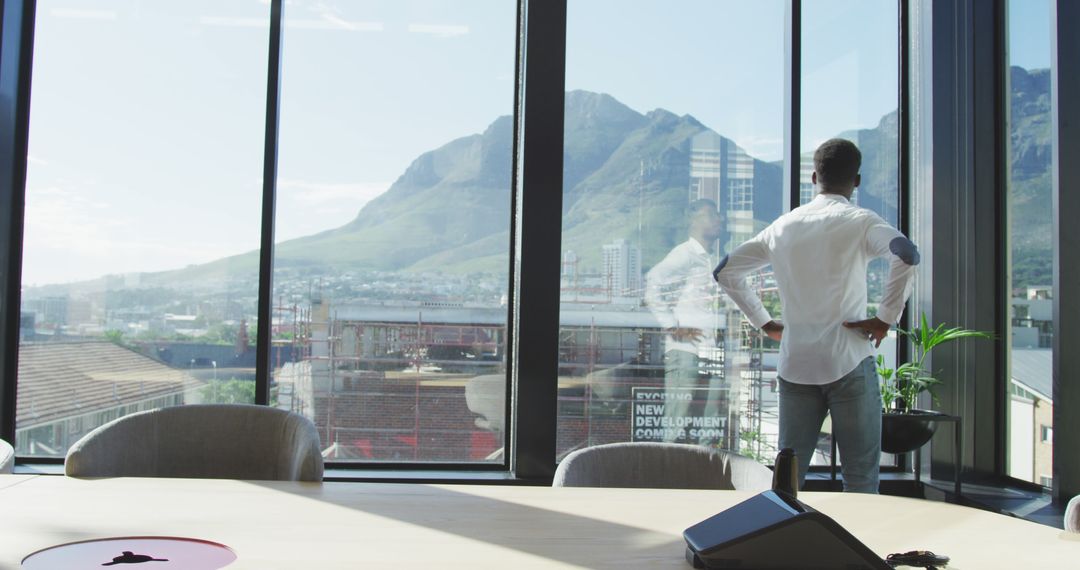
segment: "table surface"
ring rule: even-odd
[[[218,542],[232,547],[240,558],[227,569],[368,568],[685,568],[683,529],[754,495],[748,492],[719,491],[526,487],[522,486],[353,483],[306,483],[144,478],[81,479],[41,475],[0,475],[0,569],[17,569],[26,555],[60,543],[120,536],[182,536]],[[956,505],[907,498],[836,493],[801,493],[799,499],[837,521],[879,555],[923,548],[953,557],[949,569],[998,568],[1076,568],[1080,559],[1080,536],[1026,521]]]

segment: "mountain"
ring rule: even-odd
[[[858,193],[858,204],[862,207],[870,209],[882,215],[887,220],[895,224],[898,201],[898,134],[899,130],[898,111],[893,111],[883,116],[875,128],[843,132],[837,136],[854,141],[864,155],[861,170],[862,178]]]
[[[351,222],[338,228],[275,245],[275,268],[326,268],[341,271],[364,269],[403,271],[505,272],[508,262],[513,118],[505,116],[497,118],[483,133],[460,138],[419,156],[384,194],[366,204]],[[576,251],[585,269],[598,269],[603,244],[622,237],[640,245],[645,268],[659,260],[672,246],[686,239],[684,217],[690,182],[689,164],[694,136],[707,132],[735,148],[735,143],[716,134],[690,115],[678,116],[659,108],[642,115],[606,94],[576,91],[566,93],[565,119],[563,228],[552,226],[552,235],[562,235],[562,249]],[[770,220],[781,212],[781,167],[745,156],[753,164],[755,184],[769,190],[755,189],[754,218]],[[206,264],[160,275],[161,280],[207,279],[228,271],[247,271],[258,266],[255,251]]]
[[[1013,66],[1010,70],[1010,149],[1009,164],[1010,236],[1013,271],[1013,288],[1052,284],[1052,278],[1052,143],[1049,69],[1027,70]]]
[[[561,228],[556,220],[550,228],[552,239],[561,237],[563,250],[574,250],[583,271],[599,271],[603,245],[621,237],[640,247],[642,267],[646,270],[676,244],[686,239],[685,211],[692,183],[692,161],[705,151],[721,149],[715,168],[726,172],[709,193],[717,197],[722,213],[740,207],[727,203],[741,183],[752,196],[752,231],[756,231],[783,211],[782,164],[759,161],[688,114],[679,116],[660,108],[641,114],[606,94],[574,91],[566,93],[563,216]],[[337,271],[368,270],[463,273],[476,272],[504,273],[508,265],[513,120],[507,115],[496,119],[484,132],[453,140],[416,158],[387,191],[364,206],[351,222],[338,228],[276,244],[276,269]],[[1012,68],[1012,181],[1014,258],[1033,266],[1018,270],[1017,283],[1041,283],[1044,276],[1039,264],[1049,259],[1049,72]],[[875,128],[840,133],[860,144],[864,158],[859,203],[894,219],[897,189],[897,112],[886,114]],[[143,282],[160,284],[220,278],[231,272],[257,271],[257,251],[202,265],[146,276]],[[735,238],[725,235],[721,242],[726,250]]]
[[[275,265],[286,267],[316,264],[340,269],[357,268],[386,270],[419,269],[439,269],[459,265],[464,269],[482,268],[501,257],[502,271],[506,268],[511,190],[511,144],[514,126],[510,117],[499,117],[481,134],[460,138],[418,157],[386,192],[367,204],[350,223],[333,230],[284,242],[276,246]]]
[[[696,145],[704,143],[710,148],[726,148],[729,156],[737,154],[750,163],[755,191],[753,218],[760,220],[771,219],[781,212],[781,168],[745,155],[733,142],[715,133],[690,115],[678,116],[663,109],[656,109],[625,123],[614,144],[608,141],[601,152],[594,151],[595,132],[577,109],[617,105],[624,113],[629,110],[609,96],[578,91],[568,94],[567,109],[575,108],[575,113],[568,112],[565,159],[569,165],[582,164],[576,158],[592,151],[591,162],[597,166],[585,174],[569,167],[565,185],[562,249],[575,251],[584,269],[598,270],[601,259],[602,245],[623,238],[640,247],[643,267],[647,268],[659,261],[674,245],[686,240],[685,208],[689,200],[691,181],[691,156]],[[721,192],[718,206],[722,211],[727,209],[728,192]]]

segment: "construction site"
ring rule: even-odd
[[[336,305],[314,293],[309,304],[277,305],[274,317],[275,355],[272,389],[279,407],[309,416],[318,427],[328,460],[378,462],[502,463],[507,409],[507,308],[446,303],[351,303]],[[665,389],[665,334],[655,317],[638,302],[564,303],[560,312],[557,451],[559,457],[578,448],[605,443],[657,439],[653,437],[635,437],[634,424],[646,421],[634,398]],[[710,387],[686,394],[699,417],[704,409],[718,418],[705,420],[721,432],[710,444],[762,458],[772,458],[776,447],[775,351],[763,349],[763,338],[744,322],[739,311],[725,306],[718,316],[717,345],[701,363],[700,373]]]

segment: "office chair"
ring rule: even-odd
[[[1080,533],[1080,495],[1079,495],[1072,498],[1068,503],[1064,517],[1064,526],[1065,530],[1075,533]]]
[[[0,438],[0,474],[9,474],[13,472],[13,470],[15,455],[12,445]]]
[[[304,481],[321,481],[324,469],[317,430],[312,422],[302,415],[266,406],[213,404],[209,405],[188,405],[151,410],[122,417],[93,430],[70,447],[65,460],[65,474],[74,477],[117,477],[122,476]]]
[[[559,465],[554,476],[553,486],[596,487],[667,488],[742,490],[768,490],[772,484],[772,470],[753,459],[730,452],[695,445],[639,442],[605,444],[577,450],[567,455]]]

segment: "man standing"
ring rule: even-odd
[[[831,138],[815,150],[813,182],[820,192],[811,202],[788,212],[722,260],[712,275],[745,314],[751,324],[781,343],[779,365],[779,447],[795,449],[799,460],[799,487],[803,484],[825,415],[831,411],[833,431],[840,452],[845,491],[878,493],[881,416],[882,405],[873,351],[900,317],[912,287],[919,254],[914,244],[875,213],[852,205],[849,199],[860,182],[861,153],[851,141]],[[783,324],[775,321],[747,285],[745,275],[772,263],[783,310]],[[867,318],[866,269],[870,260],[883,256],[892,260],[885,290],[875,317]]]
[[[728,394],[723,388],[722,363],[717,356],[722,352],[717,348],[716,332],[718,325],[717,303],[719,290],[711,277],[714,259],[710,252],[721,235],[723,220],[713,200],[703,199],[691,202],[688,207],[689,239],[675,247],[648,272],[646,280],[646,303],[665,331],[665,386],[664,415],[665,441],[711,445],[720,442],[720,419],[728,415]]]

